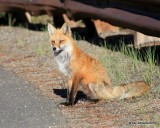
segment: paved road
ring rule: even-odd
[[[9,72],[4,70],[0,67],[0,128],[64,128],[66,123],[67,123],[66,119],[62,116],[60,111],[57,109],[56,104],[53,100],[50,100],[40,95],[38,91],[32,86],[30,85],[26,82],[15,76],[15,74]]]

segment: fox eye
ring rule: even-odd
[[[65,42],[64,41],[64,40],[60,40],[59,43]]]
[[[52,42],[50,43],[55,44],[55,41],[53,40],[50,41]]]

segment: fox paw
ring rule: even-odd
[[[59,104],[59,107],[66,107],[67,106],[68,107],[72,107],[73,105],[68,102],[63,102]]]

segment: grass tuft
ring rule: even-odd
[[[15,17],[14,19],[12,13],[8,13],[8,24],[11,28],[13,26],[16,20]]]
[[[135,49],[134,47],[129,47],[122,41],[119,42],[119,46],[116,46],[112,47],[109,43],[104,41],[105,42],[101,42],[103,48],[110,49],[112,50],[114,55],[111,55],[111,54],[104,57],[100,56],[100,60],[104,66],[105,66],[109,73],[111,77],[112,79],[113,77],[113,83],[117,85],[118,83],[129,82],[128,80],[134,81],[134,78],[136,81],[136,77],[140,77],[139,78],[138,80],[142,80],[142,79],[149,84],[152,85],[153,79],[153,75],[155,78],[155,74],[157,74],[157,77],[160,78],[160,70],[157,70],[157,60],[155,52],[156,50],[155,46],[154,48],[149,47],[143,50],[139,49]],[[123,62],[126,61],[128,62]]]

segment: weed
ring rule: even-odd
[[[145,82],[149,84],[150,86],[152,83],[152,74],[148,71],[146,71],[143,76]]]
[[[106,49],[111,49],[112,51],[116,51],[117,47],[112,47],[110,43],[105,40],[103,41],[101,41],[99,42],[100,46]]]
[[[12,13],[8,13],[8,24],[10,27],[13,26],[16,20],[15,17],[14,19]]]
[[[145,50],[144,60],[148,65],[148,67],[143,76],[144,79],[147,83],[152,84],[152,78],[153,76],[156,72],[156,63],[155,52],[155,48],[151,49],[153,48],[149,47]]]
[[[135,47],[129,47],[124,44],[124,42],[120,42],[121,46],[119,49],[121,50],[118,50],[131,58],[132,63],[131,67],[132,65],[132,71],[140,70],[139,69],[140,60],[142,60],[142,58],[139,50],[134,48]]]

